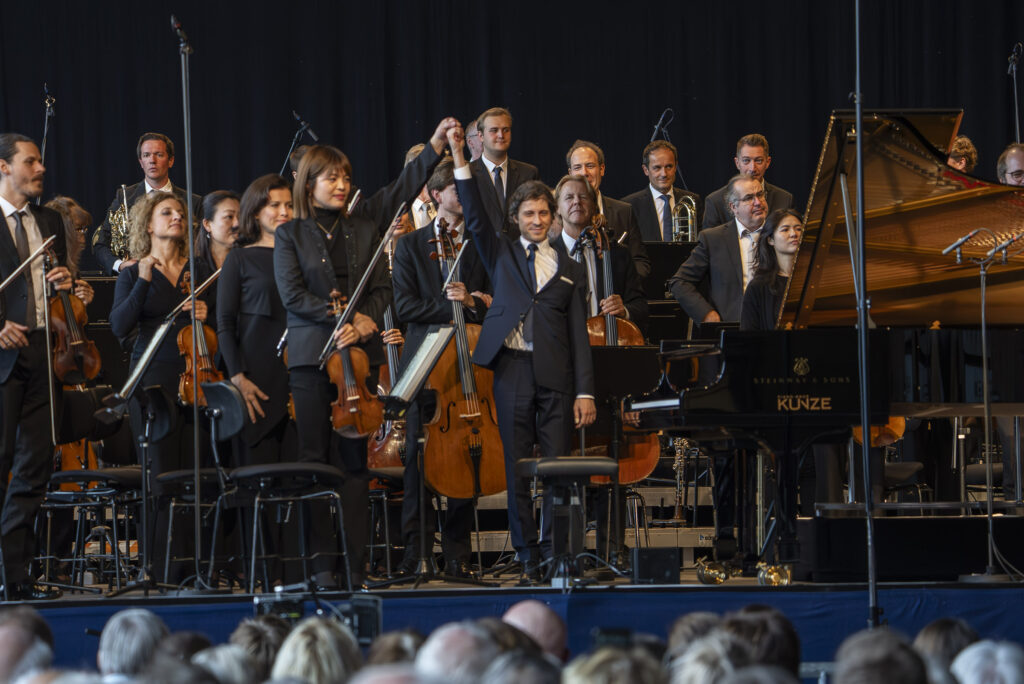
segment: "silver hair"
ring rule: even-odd
[[[740,668],[750,664],[751,660],[751,647],[732,634],[716,628],[707,635],[696,640],[679,656],[672,661],[670,678],[671,684],[711,684]]]
[[[40,672],[49,668],[53,660],[53,652],[49,645],[37,637],[33,637],[32,643],[19,660],[9,677],[8,682],[26,681]]]
[[[257,669],[252,657],[243,647],[232,644],[224,644],[199,651],[192,658],[192,663],[206,669],[222,684],[247,684],[257,678]]]
[[[134,675],[143,670],[149,663],[160,641],[168,635],[168,629],[162,620],[148,609],[127,609],[114,614],[107,622],[101,634],[97,659],[100,672],[105,675],[111,674]]]
[[[457,623],[448,623],[436,629],[423,644],[417,654],[415,661],[416,671],[422,675],[445,680],[449,684],[475,684],[494,659],[499,655],[499,649],[488,632],[469,620]]]
[[[1015,643],[1004,641],[982,640],[967,647],[959,653],[950,666],[950,671],[961,684],[1020,684],[1024,681],[1024,649]]]

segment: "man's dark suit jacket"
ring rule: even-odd
[[[111,230],[109,219],[110,213],[117,210],[122,204],[122,192],[118,190],[107,211],[104,215],[103,221],[94,233],[92,241],[92,250],[96,259],[107,273],[118,274],[114,269],[114,264],[117,259],[110,250]],[[126,187],[127,204],[130,211],[137,201],[145,195],[145,180]],[[193,217],[198,220],[201,208],[202,199],[200,195],[193,193]],[[186,197],[186,189],[172,184],[173,188],[172,192],[184,202]]]
[[[507,172],[508,176],[505,185],[505,206],[499,205],[493,179],[490,175],[484,162],[480,159],[470,162],[470,169],[477,182],[482,205],[492,226],[497,230],[504,232],[511,237],[519,237],[519,230],[508,217],[507,212],[508,201],[520,185],[526,181],[539,179],[539,171],[536,166],[509,158]]]
[[[474,363],[493,369],[508,334],[518,326],[532,306],[533,312],[533,367],[535,384],[567,394],[594,396],[594,380],[592,360],[586,329],[586,274],[582,265],[560,254],[556,272],[539,292],[534,292],[525,253],[519,240],[497,233],[486,212],[476,180],[455,180],[470,235],[494,288],[494,299],[486,315],[474,353]]]
[[[646,242],[657,242],[664,241],[661,231],[661,225],[657,206],[651,193],[650,186],[647,186],[641,190],[623,198],[623,201],[628,202],[634,209],[642,238]],[[700,196],[693,192],[673,187],[674,200],[677,206],[684,196],[692,197],[696,205],[696,220],[698,227],[700,224],[703,208]]]
[[[642,280],[650,273],[651,264],[639,229],[635,212],[629,203],[611,198],[602,194],[603,213],[606,217],[611,240],[617,244],[623,232],[628,236],[621,244],[625,245],[634,262],[637,273]]]
[[[398,320],[407,324],[399,373],[403,372],[408,359],[413,358],[431,324],[443,324],[452,320],[452,303],[442,291],[442,276],[438,263],[429,257],[437,249],[430,241],[434,239],[434,222],[399,238],[395,248],[392,282],[394,290],[395,309]],[[490,290],[485,270],[474,248],[464,242],[464,253],[459,262],[459,276],[469,292]],[[481,323],[488,307],[478,297],[473,308],[463,308],[466,323]]]
[[[66,265],[66,241],[62,220],[59,213],[45,207],[41,207],[29,202],[28,208],[35,220],[43,240],[53,235],[58,236],[51,246],[57,258],[57,265]],[[26,324],[27,289],[25,277],[19,277],[8,286],[0,295],[3,301],[2,314],[0,318],[0,328],[7,319],[20,324]],[[16,247],[5,219],[0,227],[0,280],[5,279],[16,270],[20,263]],[[19,353],[18,349],[0,350],[0,383],[6,383],[16,362]],[[34,322],[28,326],[34,327]],[[40,283],[33,286],[39,287]]]
[[[320,352],[330,336],[335,324],[327,309],[331,292],[338,285],[330,255],[321,230],[312,217],[291,221],[278,227],[275,233],[274,266],[276,284],[287,313],[289,368],[317,364]],[[342,219],[337,229],[345,241],[348,264],[348,283],[342,290],[350,299],[378,246],[381,234],[401,203],[416,196],[441,159],[429,144],[421,154],[405,166],[397,179],[371,197],[358,203],[352,215]],[[392,286],[384,263],[378,263],[373,271],[361,300],[355,303],[356,310],[381,324],[384,312],[392,298]],[[365,347],[372,365],[383,363],[384,353],[379,337],[374,335]]]
[[[649,311],[649,304],[642,288],[641,281],[627,249],[613,243],[611,250],[612,279],[613,283],[612,292],[620,295],[629,314],[629,320],[633,321],[646,336]],[[599,300],[605,297],[604,273],[601,259],[597,259],[596,282]],[[567,258],[570,258],[563,239],[559,238],[555,243],[556,249]]]
[[[704,219],[702,224],[702,229],[722,224],[730,221],[734,218],[726,203],[725,197],[727,185],[709,194],[706,201]],[[766,197],[768,205],[768,214],[778,209],[787,209],[792,207],[793,199],[792,193],[766,182]]]
[[[743,297],[742,266],[736,221],[731,221],[722,225],[702,230],[698,235],[698,241],[690,255],[668,282],[672,294],[690,318],[699,325],[710,311],[716,310],[723,322],[739,322]],[[708,300],[698,289],[707,284]]]

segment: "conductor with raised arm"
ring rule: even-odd
[[[547,236],[556,207],[551,191],[540,181],[523,182],[509,198],[507,217],[519,232],[518,238],[500,234],[483,206],[480,189],[462,152],[462,128],[451,128],[447,135],[453,154],[456,184],[466,223],[494,289],[494,299],[486,315],[474,354],[474,362],[494,370],[494,393],[506,467],[509,524],[512,542],[529,581],[540,582],[539,561],[551,552],[551,495],[545,494],[540,538],[533,521],[530,493],[525,480],[516,476],[516,461],[532,456],[534,443],[539,443],[542,457],[568,454],[572,429],[593,423],[596,414],[592,360],[585,324],[587,277],[582,265],[559,254]]]

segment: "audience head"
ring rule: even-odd
[[[751,659],[754,664],[779,666],[798,677],[801,658],[801,653],[799,636],[792,624],[782,613],[772,607],[755,605],[746,607],[739,611],[725,616],[722,628],[750,644],[752,648]]]
[[[152,189],[162,189],[168,181],[169,170],[174,166],[174,145],[169,137],[160,133],[148,132],[139,137],[137,144],[137,158],[146,178],[146,182]]]
[[[157,651],[151,662],[149,662],[137,678],[131,679],[150,684],[221,684],[209,670],[193,663],[189,660],[183,661]]]
[[[787,670],[776,666],[762,665],[753,665],[741,668],[725,676],[720,680],[719,684],[799,684],[797,677]]]
[[[494,660],[483,674],[480,681],[489,684],[560,684],[562,675],[559,665],[551,658],[539,652],[528,652],[520,650],[511,650],[503,653]]]
[[[577,657],[564,668],[562,682],[566,684],[660,684],[665,681],[665,675],[658,662],[642,649],[624,649],[605,645],[592,653]]]
[[[437,628],[427,639],[418,651],[415,661],[416,671],[424,676],[442,679],[451,684],[473,684],[479,681],[483,673],[500,652],[490,635],[486,630],[469,620],[457,623],[449,623]]]
[[[305,619],[294,627],[282,644],[274,663],[271,673],[273,679],[292,677],[305,680],[310,684],[336,684],[346,681],[361,665],[361,655],[355,638],[347,627],[335,621],[316,617]]]
[[[98,670],[104,675],[118,675],[133,676],[141,672],[151,661],[160,641],[168,636],[168,630],[162,620],[153,613],[144,609],[127,609],[114,614],[107,622],[101,634],[97,658]]]
[[[416,671],[414,666],[410,663],[393,663],[395,664],[368,665],[355,674],[348,682],[348,684],[442,684],[435,680],[422,677]]]
[[[859,632],[845,639],[837,652],[835,674],[833,680],[836,684],[874,684],[878,682],[898,682],[902,684],[927,684],[928,680],[923,660],[904,637],[886,628],[876,628]]]
[[[681,616],[673,623],[669,633],[668,640],[667,658],[673,658],[679,656],[696,640],[708,634],[721,625],[723,618],[716,613],[699,611],[695,611]]]
[[[764,175],[771,163],[768,141],[763,135],[755,133],[744,136],[738,140],[736,147],[736,154],[734,161],[738,173],[763,182]]]
[[[950,670],[960,684],[1021,684],[1024,680],[1024,649],[1015,643],[984,640],[975,642],[961,651],[952,662]]]
[[[11,682],[49,667],[53,659],[53,650],[45,641],[34,634],[30,627],[12,621],[0,625],[0,681]]]
[[[914,648],[923,655],[929,656],[944,667],[948,668],[956,656],[966,647],[979,640],[978,633],[963,620],[956,618],[940,618],[928,624],[919,631],[913,642]]]
[[[501,652],[520,651],[539,655],[543,652],[534,639],[518,628],[496,617],[488,616],[476,620],[476,624],[490,634],[492,640],[497,646]]]
[[[275,615],[264,615],[243,620],[230,635],[229,643],[241,647],[252,659],[256,675],[261,681],[268,678],[276,656],[289,632],[289,625],[285,620]]]
[[[600,187],[602,179],[605,173],[605,159],[604,154],[600,147],[595,143],[583,140],[577,140],[566,154],[567,172],[572,175],[585,177],[595,191]]]
[[[966,136],[960,135],[955,138],[949,150],[948,155],[947,164],[952,167],[964,172],[968,173],[972,172],[976,165],[978,160],[978,153],[972,141]]]
[[[481,135],[481,141],[484,155],[490,160],[496,163],[501,163],[506,159],[511,142],[512,115],[507,109],[500,107],[493,107],[482,113],[476,120],[477,128]]]
[[[157,647],[157,653],[169,656],[181,662],[189,662],[195,654],[212,646],[210,639],[203,634],[193,631],[181,631],[170,634],[160,641]]]
[[[523,238],[530,242],[538,243],[548,238],[548,231],[557,208],[554,198],[549,188],[541,181],[532,180],[521,184],[512,195],[508,203],[508,211],[510,219],[517,225]]]
[[[131,207],[129,215],[129,251],[132,259],[141,259],[150,253],[154,235],[171,237],[178,245],[179,253],[183,254],[186,250],[185,209],[181,200],[175,195],[154,190],[141,198]]]
[[[0,607],[0,625],[16,625],[38,638],[53,649],[55,643],[53,633],[49,625],[39,612],[30,606],[23,604],[17,604]]]
[[[708,634],[693,641],[683,653],[672,660],[670,664],[670,681],[674,684],[712,684],[736,670],[752,663],[752,647],[734,635],[721,629],[714,629]]]
[[[254,180],[245,190],[240,200],[238,245],[252,244],[259,241],[264,233],[274,234],[277,227],[291,220],[293,215],[291,184],[288,180],[277,174],[267,174]]]
[[[352,166],[346,155],[336,147],[323,145],[310,146],[302,158],[297,171],[293,191],[295,218],[303,219],[314,215],[314,209],[318,208],[345,213],[351,187]]]
[[[658,193],[667,194],[671,193],[675,178],[678,155],[676,147],[671,143],[665,140],[655,140],[646,145],[642,154],[642,169],[650,184]]]
[[[750,230],[755,230],[763,224],[767,214],[767,206],[766,193],[760,181],[745,175],[740,174],[731,178],[726,187],[725,199],[729,209],[742,226]]]
[[[382,633],[372,641],[366,660],[367,665],[378,665],[398,663],[411,663],[415,661],[417,652],[425,640],[422,634],[412,628]]]
[[[266,677],[258,677],[256,665],[251,656],[240,646],[229,644],[222,644],[199,652],[192,657],[192,663],[204,668],[214,675],[219,684],[248,684],[254,681],[262,681]]]
[[[568,656],[567,637],[567,627],[561,616],[543,602],[533,599],[529,599],[514,604],[503,614],[502,620],[525,633],[535,641],[542,651],[562,662],[566,661]]]
[[[0,188],[14,204],[20,199],[40,197],[43,191],[43,178],[45,170],[38,147],[31,138],[17,133],[0,133]]]
[[[1004,149],[997,161],[997,178],[999,183],[1016,186],[1024,186],[1024,144],[1018,143],[1012,143]]]

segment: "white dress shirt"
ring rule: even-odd
[[[761,233],[761,227],[754,230],[749,230],[740,223],[738,219],[734,219],[737,227],[740,254],[742,263],[743,289],[745,290],[753,275],[754,256]]]
[[[668,193],[663,193],[652,186],[654,185],[649,185],[649,189],[652,195],[656,208],[656,212],[661,230],[662,237],[667,233],[671,235],[672,225],[666,227],[663,223],[663,211],[664,201],[662,195],[667,195],[669,204],[669,212],[670,218],[673,214],[675,205],[674,191],[672,188]]]
[[[501,178],[503,185],[503,196],[508,199],[507,191],[508,171],[508,157],[498,165],[488,159],[486,155],[479,157],[487,169],[488,173],[493,185],[494,177],[494,167],[501,167]]]
[[[17,208],[4,198],[0,196],[0,208],[3,212],[12,239],[12,243],[16,243],[14,214],[19,211],[23,212],[22,219],[22,224],[26,234],[29,252],[33,252],[41,246],[43,241],[36,221],[26,202],[24,206]],[[40,328],[46,326],[44,306],[45,292],[42,258],[36,258],[30,268],[31,278],[34,286],[36,322],[32,323],[25,322],[31,328]]]

